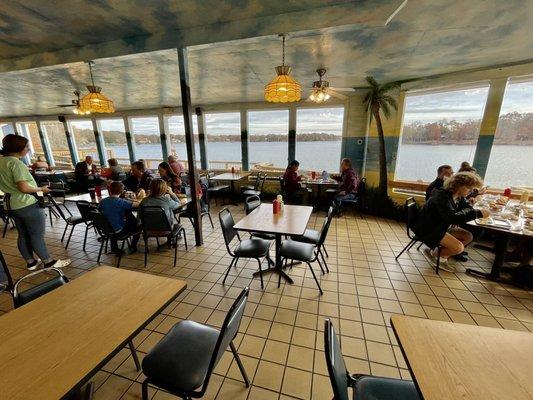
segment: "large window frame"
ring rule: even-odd
[[[248,137],[248,157],[250,166],[252,167],[257,164],[272,164],[271,167],[284,169],[287,165],[288,153],[288,142],[289,128],[290,112],[289,108],[277,108],[257,109],[246,109],[248,126],[247,125]],[[254,122],[254,115],[260,114],[264,115],[270,113],[286,113],[286,116],[279,116],[287,119],[283,123],[284,126],[275,127],[272,132],[266,132],[254,133],[255,127],[253,126]],[[262,136],[267,139],[266,135],[271,135],[282,136],[283,140],[267,140],[255,141],[251,139],[255,136]],[[255,156],[259,153],[267,151],[278,153],[275,158],[267,159],[261,159]],[[262,123],[255,123],[261,127]],[[279,148],[279,152],[274,149]]]
[[[145,159],[147,168],[155,169],[159,163],[163,160],[163,144],[161,141],[161,129],[159,123],[159,117],[157,114],[153,115],[148,115],[144,114],[142,115],[133,115],[128,117],[133,142],[134,142],[136,150],[136,155],[137,159]],[[153,119],[158,133],[153,135],[141,133],[136,132],[135,124],[134,120],[142,120]],[[159,146],[160,153],[153,157],[147,157],[139,154],[139,146],[144,144],[158,144]],[[138,135],[153,136],[157,138],[157,141],[153,143],[140,143],[137,141]]]
[[[206,145],[209,156],[209,168],[214,169],[230,169],[233,167],[238,169],[242,169],[242,152],[241,129],[241,115],[239,110],[225,110],[221,111],[215,110],[217,111],[207,111],[204,113],[205,119],[205,125]],[[239,147],[235,149],[228,145],[226,149],[216,149],[220,152],[226,154],[231,154],[235,153],[239,155],[230,160],[227,155],[220,157],[215,153],[213,152],[213,148],[209,148],[210,143],[216,143],[215,141],[210,142],[210,138],[214,136],[219,136],[220,134],[210,132],[210,125],[213,124],[209,120],[212,115],[220,115],[222,114],[234,114],[237,116],[238,126],[235,133],[229,134],[232,136],[238,136],[238,141],[216,141],[220,143],[235,143]],[[216,158],[226,158],[222,160]],[[236,122],[233,120],[232,124]]]
[[[123,117],[110,117],[108,118],[97,118],[96,122],[98,129],[103,141],[107,159],[116,158],[120,166],[126,166],[130,165],[129,149]],[[122,135],[118,136],[119,140],[123,138],[123,143],[117,143],[106,138],[106,132],[110,133],[113,132],[117,132]],[[105,128],[105,124],[112,121],[120,121],[118,130]],[[125,150],[122,155],[115,154],[116,148],[121,148],[121,150]]]

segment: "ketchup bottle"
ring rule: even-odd
[[[232,166],[231,171],[232,174],[236,173],[235,172],[235,167]]]
[[[273,214],[277,214],[279,211],[279,203],[277,199],[276,198],[273,202]]]
[[[504,194],[502,194],[506,197],[511,197],[511,193],[512,193],[510,188],[507,188],[504,190]]]

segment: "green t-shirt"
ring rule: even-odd
[[[14,210],[24,208],[37,202],[37,199],[33,195],[22,193],[17,186],[17,182],[26,181],[32,186],[37,187],[37,185],[33,177],[25,164],[15,157],[7,156],[0,156],[0,190],[10,194],[10,209]]]

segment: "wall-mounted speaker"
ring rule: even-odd
[[[65,116],[61,115],[58,116],[58,121],[62,123],[66,122],[66,120]]]

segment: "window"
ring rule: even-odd
[[[288,128],[289,110],[274,110],[272,111],[252,111],[248,112],[249,139],[249,159],[251,168],[255,164],[259,163],[281,168],[286,168],[288,157]]]
[[[73,120],[69,122],[69,129],[74,138],[76,144],[77,152],[79,160],[84,160],[86,156],[92,156],[97,163],[100,159],[100,164],[106,160],[101,160],[98,153],[93,127],[91,120]]]
[[[458,170],[462,161],[473,162],[479,131],[480,124],[486,102],[489,85],[444,91],[406,94],[403,130],[398,151],[398,156],[396,166],[396,179],[413,181],[422,180],[427,182],[435,179],[437,169],[440,165],[447,164]]]
[[[15,134],[15,132],[12,124],[10,123],[1,123],[0,126],[0,130],[2,134],[2,138],[3,137],[9,134]]]
[[[129,165],[130,161],[125,132],[124,122],[122,118],[117,118],[113,119],[102,119],[98,121],[105,146],[106,154],[107,159],[116,158],[120,165]]]
[[[67,140],[63,124],[58,122],[50,121],[41,121],[41,127],[49,142],[55,166],[70,167],[72,166],[72,162],[70,154]]]
[[[145,160],[145,163],[148,168],[155,169],[162,160],[163,156],[160,138],[159,121],[157,117],[144,117],[140,118],[131,118],[131,126],[136,148],[136,158]]]
[[[242,163],[240,131],[240,113],[236,113],[218,113],[206,114],[206,127],[209,167],[215,169],[229,169],[233,167],[241,169]]]
[[[168,117],[168,126],[171,144],[170,153],[178,156],[179,160],[184,163],[188,160],[186,148],[184,120],[182,114]],[[198,131],[197,117],[193,114],[192,118],[193,124],[193,130],[195,145],[195,158],[199,167],[200,157]]]
[[[533,77],[528,80],[518,79],[511,79],[507,85],[494,140],[485,177],[486,184],[499,188],[505,188],[511,186],[533,186]]]
[[[39,156],[44,157],[44,152],[39,134],[37,127],[37,124],[33,122],[27,123],[19,123],[17,129],[20,134],[24,136],[29,140],[30,144],[30,148],[29,157],[34,160]]]
[[[300,163],[300,169],[304,170],[329,171],[338,171],[340,161],[343,125],[344,111],[344,107],[333,107],[329,108],[302,108],[297,110],[297,129],[296,158]]]

